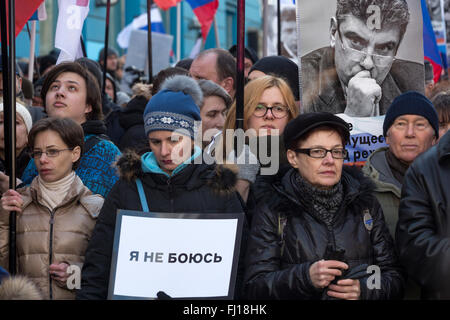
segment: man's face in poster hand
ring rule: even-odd
[[[360,72],[366,70],[370,72],[371,78],[375,79],[379,86],[383,82],[391,67],[400,42],[400,29],[396,26],[386,26],[380,29],[372,28],[372,31],[365,22],[351,15],[347,15],[338,22],[334,17],[331,22],[331,43],[335,48],[335,63],[337,72],[341,81],[347,86],[350,79]]]

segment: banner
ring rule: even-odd
[[[243,213],[229,214],[201,214],[147,213],[135,211],[119,210],[117,216],[110,277],[109,294],[109,299],[155,299],[160,291],[174,298],[233,299],[243,222]]]
[[[73,61],[83,56],[80,39],[83,25],[89,11],[89,0],[58,0],[58,11],[59,9],[55,40],[55,47],[61,49],[61,51],[56,64],[58,64],[64,61]]]
[[[297,41],[296,9],[295,1],[289,0],[280,1],[281,38],[281,55],[285,56],[297,63],[298,62]],[[277,22],[278,24],[277,13],[277,1],[273,0],[269,0],[267,8],[267,18],[269,22],[268,27],[268,32],[265,36],[267,41],[267,56],[278,54],[278,42],[277,38],[278,32]]]
[[[358,140],[352,147],[353,159],[347,159],[349,163],[363,163],[370,154],[367,143],[383,146],[384,142],[379,140],[379,131],[382,135],[382,117],[386,112],[395,97],[407,91],[412,90],[424,93],[424,79],[422,29],[422,14],[420,2],[415,0],[400,1],[396,0],[382,0],[364,1],[365,5],[355,8],[352,1],[340,1],[341,7],[337,8],[337,0],[301,1],[300,15],[301,19],[300,50],[302,69],[302,98],[301,102],[302,112],[317,112],[322,111],[345,115],[355,129],[350,135]],[[377,127],[381,130],[369,132],[368,128]],[[369,117],[370,126],[363,118]]]
[[[122,30],[120,32],[117,37],[117,42],[120,47],[124,49],[128,47],[130,39],[131,32],[134,30],[148,30],[147,13],[143,13],[135,19],[128,25]],[[151,9],[151,32],[157,32],[165,34],[165,30],[160,12],[156,6]]]

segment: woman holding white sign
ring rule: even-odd
[[[103,204],[103,198],[99,195],[94,195],[82,182],[74,171],[79,163],[84,145],[84,136],[82,127],[69,118],[47,118],[37,121],[29,133],[29,145],[39,174],[28,187],[6,191],[1,198],[2,209],[0,213],[0,265],[6,268],[8,264],[8,241],[9,215],[6,211],[17,211],[17,273],[30,277],[46,299],[74,299],[77,279],[68,279],[71,273],[79,277],[85,251],[96,221],[97,216]]]
[[[288,160],[292,167],[282,178],[271,186],[272,195],[259,204],[255,211],[248,245],[245,282],[248,298],[256,299],[397,299],[402,297],[404,281],[398,267],[392,239],[386,226],[381,208],[373,193],[374,185],[356,169],[342,165],[346,154],[345,145],[349,138],[348,124],[338,117],[329,113],[310,113],[301,115],[287,125],[284,136]]]
[[[194,145],[196,130],[201,125],[200,107],[203,97],[201,89],[195,80],[186,76],[178,75],[165,81],[158,93],[151,98],[144,112],[144,128],[152,151],[141,156],[130,152],[124,154],[118,161],[120,178],[106,199],[86,254],[86,261],[83,267],[81,289],[77,295],[77,299],[106,299],[108,295],[116,218],[118,209],[162,213],[239,213],[243,211],[241,203],[235,190],[236,176],[235,172],[223,166],[203,164],[201,147]]]

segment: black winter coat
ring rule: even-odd
[[[237,180],[236,173],[223,166],[190,164],[181,171],[170,178],[162,174],[142,173],[140,156],[131,152],[123,155],[118,162],[120,174],[120,179],[111,190],[102,208],[85,255],[85,262],[82,269],[82,276],[81,289],[77,294],[77,299],[107,299],[109,280],[117,209],[122,209],[142,211],[141,204],[135,180],[138,176],[142,182],[150,211],[154,212],[207,213],[236,213],[243,212],[243,205],[234,187]],[[243,265],[238,272],[238,281],[242,282],[243,270]],[[238,283],[235,291],[239,292],[243,286]]]
[[[450,168],[450,131],[440,139],[438,144],[417,158],[409,168],[405,176],[399,209],[399,218],[396,230],[396,243],[399,253],[400,263],[406,268],[408,275],[414,279],[422,288],[422,299],[450,299]]]
[[[373,183],[356,169],[344,166],[342,177],[344,192],[344,198],[341,209],[337,211],[332,230],[329,231],[325,224],[315,218],[303,204],[297,193],[293,177],[297,172],[293,169],[289,170],[284,177],[273,186],[273,196],[257,207],[253,217],[247,252],[245,281],[247,297],[251,299],[327,299],[326,289],[316,289],[312,284],[309,272],[310,266],[315,262],[322,259],[343,261],[349,265],[348,278],[360,279],[361,291],[360,299],[397,299],[402,297],[404,281],[397,264],[393,241],[386,226],[381,208],[372,193]],[[368,289],[366,284],[368,279],[372,274],[367,272],[367,266],[376,265],[381,268],[381,290]],[[371,232],[364,222],[365,209],[369,209],[373,220]],[[342,279],[347,278],[344,272]]]
[[[137,96],[131,100],[119,115],[119,125],[123,128],[124,132],[121,138],[120,138],[118,146],[121,151],[125,151],[125,149],[132,149],[138,152],[146,148],[149,148],[148,139],[145,134],[143,115],[145,109],[148,101],[144,96]]]

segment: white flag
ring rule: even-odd
[[[89,0],[58,0],[58,6],[59,10],[55,41],[55,47],[61,50],[57,63],[58,64],[64,61],[73,61],[83,56],[80,39],[83,26],[86,17],[87,17],[89,10]]]

